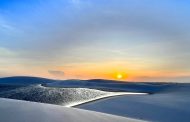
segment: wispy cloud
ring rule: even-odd
[[[17,34],[23,32],[21,30],[14,26],[1,15],[0,16],[0,34],[4,33],[5,34],[11,36],[9,35]]]
[[[49,70],[48,73],[54,76],[59,77],[63,77],[64,76],[64,72],[63,71],[53,70]]]
[[[14,56],[15,57],[17,55],[16,52],[12,51],[9,49],[2,47],[0,47],[0,58],[5,57],[13,57]]]

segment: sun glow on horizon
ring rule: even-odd
[[[117,79],[122,79],[123,77],[123,75],[121,74],[117,74]]]
[[[120,80],[127,80],[128,76],[125,72],[117,72],[114,76],[115,78],[113,79]]]

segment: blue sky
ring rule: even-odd
[[[111,78],[109,72],[121,72],[128,75],[128,80],[156,80],[162,81],[173,79],[179,80],[180,78],[189,80],[190,74],[190,40],[189,42],[190,34],[190,16],[189,1],[165,0],[166,1],[153,0],[79,0],[0,0],[0,76],[25,75],[30,75],[54,78],[59,78],[63,79],[72,78]],[[52,71],[65,73],[59,73],[64,75],[59,77],[49,73]],[[101,70],[107,73],[99,73],[88,70]],[[104,67],[103,69],[98,67]]]

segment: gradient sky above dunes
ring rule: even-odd
[[[75,78],[84,79],[96,78],[117,79],[118,74],[123,76],[120,80],[151,81],[169,81],[190,82],[190,11],[190,2],[186,1],[168,0],[0,0],[0,77],[20,75],[38,76],[43,77],[63,79]]]

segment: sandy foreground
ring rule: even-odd
[[[122,96],[118,96],[104,99],[92,102],[77,106],[76,107],[84,109],[96,111],[125,117],[129,117],[149,121],[171,122],[190,121],[190,85],[188,84],[179,84],[172,87],[170,89],[153,94],[147,95],[141,95],[125,96],[127,95]]]
[[[56,105],[52,105],[48,104],[31,102],[18,100],[14,100],[10,99],[0,98],[0,122],[142,122],[141,120],[131,119],[129,118],[112,115],[96,112],[94,112],[86,110],[82,110],[74,108],[69,108]]]

